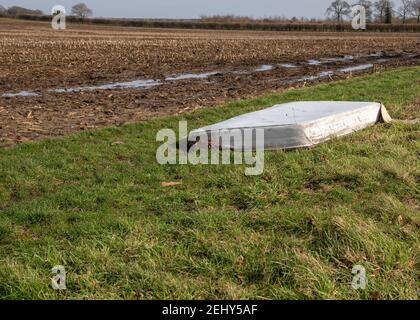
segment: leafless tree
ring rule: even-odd
[[[1,5],[0,6],[0,16],[6,16],[7,14],[7,9]]]
[[[87,5],[83,3],[80,3],[73,6],[71,12],[74,15],[78,17],[82,20],[86,19],[89,16],[93,15],[93,13],[91,9],[87,7]]]
[[[401,0],[401,6],[399,7],[397,12],[401,19],[404,24],[411,13],[412,13],[413,1],[409,0]]]
[[[388,0],[380,0],[376,2],[375,1],[374,6],[375,11],[378,19],[381,23],[385,22],[387,14],[388,12],[388,14],[392,11],[394,7],[394,3],[392,1]]]
[[[420,23],[420,0],[413,0],[412,3],[412,7],[411,12],[412,10],[412,15],[417,18],[417,23]]]
[[[326,15],[340,22],[344,19],[342,18],[350,14],[351,10],[350,6],[346,1],[342,0],[336,0],[331,3],[331,4],[327,9],[326,11]]]

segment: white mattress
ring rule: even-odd
[[[252,145],[252,150],[257,145],[263,145],[265,149],[287,149],[312,146],[328,140],[334,137],[342,136],[367,127],[376,123],[382,119],[388,120],[389,116],[381,103],[372,102],[314,101],[296,102],[276,105],[260,111],[249,113],[218,123],[195,130],[191,134],[195,135],[206,133],[214,139],[220,134],[218,141],[210,141],[211,144],[224,148],[239,149],[233,144],[233,140],[228,144],[220,139],[221,135],[233,129],[243,130],[248,129],[264,129],[264,140],[258,144],[254,141]],[[250,149],[245,147],[240,146],[241,149]]]

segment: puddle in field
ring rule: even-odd
[[[290,81],[289,83],[295,83],[309,81],[313,81],[321,79],[335,75],[341,73],[348,73],[356,71],[362,71],[367,70],[373,68],[373,64],[361,64],[363,65],[358,65],[339,69],[335,71],[332,70],[322,71],[315,75],[306,76],[295,80]]]
[[[362,71],[367,70],[373,68],[373,64],[361,64],[363,65],[358,65],[344,68],[338,69],[338,73],[339,72],[347,73],[357,71]]]
[[[310,59],[312,60],[308,60],[307,63],[309,65],[319,65],[323,63],[319,60]]]
[[[365,55],[365,57],[379,57],[383,56],[383,53],[382,52],[378,52],[376,53]]]
[[[281,67],[286,68],[297,68],[297,65],[288,63],[283,63],[278,65]]]
[[[5,93],[1,94],[1,97],[34,97],[39,96],[39,94],[35,92],[27,91],[20,91],[22,92],[14,93]]]
[[[318,59],[320,60],[312,59],[308,60],[306,63],[309,65],[315,66],[325,64],[329,64],[339,62],[347,62],[352,61],[356,58],[354,56],[350,55],[346,55],[342,57],[322,58]],[[363,56],[359,56],[360,58]]]
[[[165,81],[177,81],[181,80],[198,79],[205,79],[211,76],[220,75],[223,73],[215,71],[217,72],[198,73],[196,74],[192,73],[188,73],[166,77]]]
[[[260,67],[254,70],[254,72],[262,72],[269,71],[274,69],[274,66],[272,65],[261,65]]]
[[[342,57],[326,58],[321,58],[322,63],[326,63],[343,62],[350,61],[354,60],[354,56],[350,55],[347,55]]]
[[[134,80],[134,81],[110,83],[101,85],[93,86],[85,86],[66,88],[51,89],[47,92],[56,93],[68,93],[86,91],[106,90],[115,89],[121,89],[144,88],[148,88],[160,85],[161,83],[156,80]]]

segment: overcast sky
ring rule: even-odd
[[[326,9],[333,0],[0,0],[0,4],[6,7],[16,5],[36,9],[40,9],[46,12],[50,12],[53,5],[64,5],[69,13],[72,6],[81,1],[87,4],[94,12],[94,16],[113,17],[140,18],[196,18],[203,14],[209,15],[218,14],[230,14],[243,15],[257,17],[277,16],[294,17],[323,17]],[[357,2],[355,0],[350,0],[349,3]],[[399,4],[399,0],[394,1]]]

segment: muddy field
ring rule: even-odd
[[[164,115],[181,113],[225,102],[320,81],[329,81],[368,72],[378,72],[389,67],[420,64],[420,34],[318,33],[306,33],[158,30],[89,26],[71,26],[65,31],[55,32],[46,23],[32,23],[0,19],[0,145],[9,145],[22,141],[67,134],[76,131],[137,121]]]

